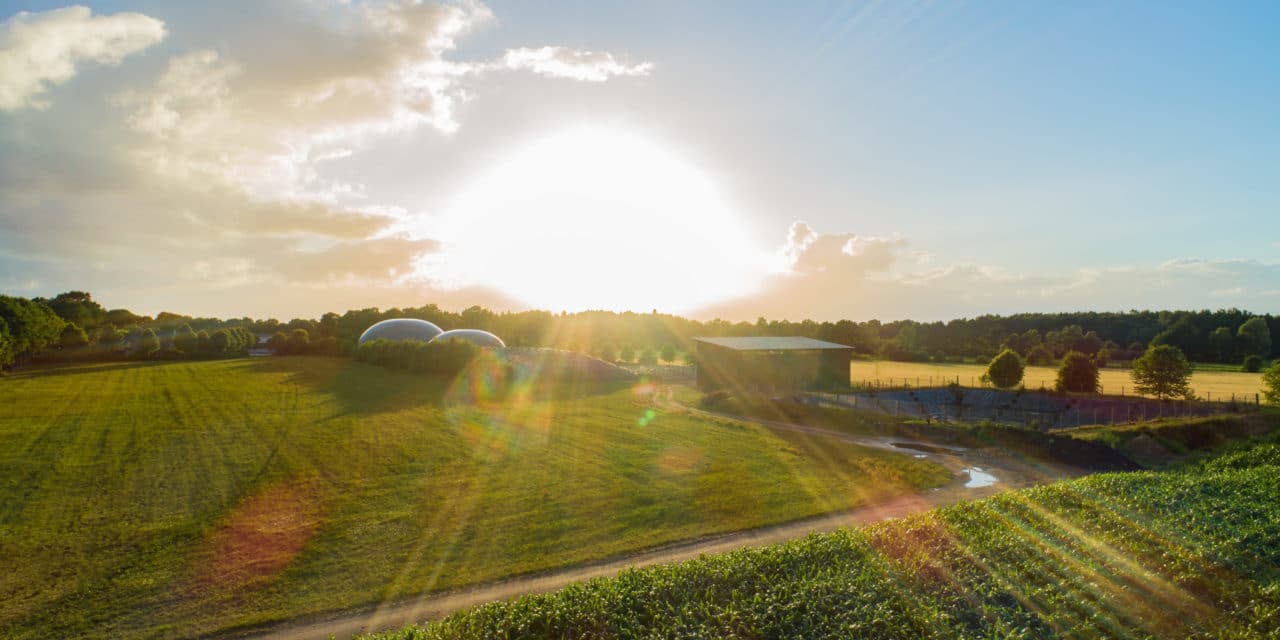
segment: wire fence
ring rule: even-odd
[[[909,419],[920,419],[930,422],[987,422],[1018,425],[1043,429],[1055,429],[1094,424],[1126,424],[1158,419],[1203,416],[1255,410],[1259,403],[1255,397],[1251,402],[1213,402],[1198,400],[1159,401],[1135,396],[1101,396],[1083,397],[1045,392],[996,390],[988,387],[927,388],[876,386],[873,382],[847,393],[809,393],[801,396],[801,401],[813,405],[868,410]]]

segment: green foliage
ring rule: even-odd
[[[91,341],[86,331],[74,323],[68,323],[64,326],[60,336],[59,345],[65,349],[75,349],[84,347],[89,345]]]
[[[603,360],[610,362],[616,361],[618,356],[616,347],[611,343],[605,343],[601,348],[599,357]]]
[[[1273,451],[1206,470],[1105,474],[961,504],[859,530],[843,529],[786,543],[734,551],[673,564],[625,571],[613,578],[580,583],[554,593],[531,595],[461,611],[437,622],[371,637],[386,640],[439,640],[457,638],[669,637],[674,638],[1136,638],[1272,638],[1280,624],[1280,592],[1275,587],[1275,569],[1280,560],[1280,508],[1273,497],[1280,491],[1280,471]]]
[[[1064,356],[1058,371],[1054,389],[1061,392],[1077,392],[1094,393],[1098,391],[1099,385],[1099,372],[1095,361],[1085,354],[1073,351],[1068,353]]]
[[[1111,357],[1111,350],[1104,348],[1098,351],[1094,358],[1095,363],[1100,369],[1106,367],[1110,361]]]
[[[1053,353],[1046,347],[1042,345],[1036,345],[1030,349],[1026,355],[1026,359],[1027,363],[1040,366],[1047,365],[1053,362],[1054,358]]]
[[[277,355],[285,355],[289,353],[289,336],[282,331],[277,331],[267,340],[267,348]]]
[[[159,352],[161,346],[160,341],[154,330],[150,328],[142,328],[136,326],[130,329],[125,339],[125,347],[128,356],[133,359],[146,359]]]
[[[1239,447],[1200,463],[1200,468],[1206,471],[1224,471],[1249,469],[1261,466],[1280,466],[1280,445],[1271,443]]]
[[[55,313],[65,321],[84,328],[94,328],[101,324],[107,322],[107,311],[101,305],[94,301],[89,293],[81,291],[70,291],[58,295],[46,303]]]
[[[627,344],[622,347],[620,354],[620,360],[624,362],[633,362],[637,353],[631,345]]]
[[[1201,332],[1189,316],[1183,315],[1167,329],[1153,338],[1150,345],[1172,345],[1184,353],[1189,352],[1202,351],[1202,343]]]
[[[1234,335],[1230,327],[1226,326],[1219,326],[1209,334],[1209,343],[1218,362],[1229,362],[1234,358],[1235,348],[1235,340]]]
[[[15,339],[10,333],[6,321],[0,316],[0,370],[2,370],[13,362],[14,358],[14,347]]]
[[[190,325],[185,323],[179,328],[174,330],[172,340],[173,348],[184,353],[193,355],[197,353],[199,341],[197,335]]]
[[[1243,371],[1249,373],[1254,373],[1259,372],[1262,368],[1263,360],[1260,356],[1256,355],[1250,355],[1245,358],[1242,367]]]
[[[58,344],[65,322],[49,307],[39,302],[23,298],[0,295],[0,320],[4,321],[10,340],[10,361],[35,356],[48,347]]]
[[[1015,387],[1022,381],[1024,373],[1024,366],[1018,354],[1011,349],[1005,349],[992,359],[982,379],[999,388],[1006,389]]]
[[[1193,397],[1190,382],[1192,367],[1181,350],[1171,344],[1162,344],[1149,347],[1143,356],[1133,361],[1131,375],[1136,391],[1141,394],[1153,395],[1161,399]]]
[[[809,517],[951,480],[941,466],[905,456],[638,404],[628,386],[567,384],[508,403],[467,403],[459,398],[483,378],[422,375],[335,358],[273,357],[135,365],[83,366],[19,372],[0,381],[0,540],[0,637],[9,639],[225,637],[242,633],[252,625],[417,598],[421,594],[612,557],[657,545]],[[643,429],[636,421],[653,411]]]
[[[1270,355],[1272,348],[1272,339],[1267,321],[1262,317],[1253,317],[1240,326],[1237,333],[1237,344],[1243,353],[1257,355],[1265,358]]]
[[[652,365],[657,363],[657,353],[651,348],[645,348],[639,353],[638,362],[641,364]]]
[[[1276,405],[1280,405],[1280,360],[1276,360],[1263,374],[1263,387],[1266,400],[1268,404]]]
[[[487,354],[490,365],[499,362],[492,352],[462,340],[451,340],[443,342],[427,342],[415,340],[393,340],[377,339],[360,344],[354,356],[359,361],[418,372],[454,376],[465,370],[482,354]],[[506,374],[505,366],[499,364],[494,371],[498,378]]]
[[[661,360],[669,364],[675,362],[677,352],[675,346],[667,342],[661,349]]]

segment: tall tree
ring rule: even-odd
[[[1218,326],[1209,336],[1209,341],[1217,362],[1224,363],[1232,362],[1234,360],[1235,346],[1235,339],[1231,328],[1227,326]]]
[[[80,291],[69,291],[60,294],[47,302],[48,306],[60,317],[65,321],[86,329],[93,328],[107,321],[107,311],[99,304],[92,300],[92,296],[88,292]]]
[[[67,323],[64,327],[60,335],[59,343],[62,348],[67,349],[73,349],[86,346],[91,343],[89,337],[85,330],[74,323]]]
[[[1138,393],[1152,395],[1162,399],[1177,397],[1190,397],[1192,393],[1190,383],[1192,368],[1184,353],[1173,345],[1163,344],[1149,347],[1144,355],[1133,361],[1131,376]]]
[[[1237,334],[1237,340],[1241,350],[1245,355],[1254,354],[1264,358],[1269,357],[1272,347],[1272,340],[1269,327],[1265,318],[1255,316],[1242,324],[1239,328]]]
[[[1055,387],[1058,391],[1094,393],[1098,391],[1099,385],[1099,373],[1095,362],[1087,355],[1077,352],[1068,352],[1063,358],[1057,376]]]
[[[57,345],[65,322],[48,306],[39,302],[25,298],[0,295],[0,320],[4,321],[12,341],[11,351],[15,359],[33,356],[52,345]]]

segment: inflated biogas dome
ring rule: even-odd
[[[362,333],[358,340],[358,344],[363,344],[371,340],[380,339],[394,341],[415,340],[428,342],[445,332],[433,323],[423,320],[408,318],[398,318],[385,320],[374,324]]]
[[[452,340],[458,340],[468,342],[481,347],[500,348],[505,348],[505,343],[497,336],[487,331],[471,329],[455,329],[441,333],[433,338],[431,342],[440,342]]]

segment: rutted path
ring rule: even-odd
[[[951,470],[955,477],[951,484],[920,493],[901,496],[846,511],[776,525],[701,538],[594,562],[384,605],[360,611],[348,611],[301,621],[287,621],[273,628],[230,634],[267,640],[347,639],[354,634],[397,629],[411,623],[440,618],[456,610],[527,594],[553,591],[578,581],[615,575],[624,569],[670,563],[740,548],[781,542],[843,527],[857,526],[908,515],[970,499],[981,498],[1006,489],[1024,487],[1085,474],[1082,470],[1021,459],[998,450],[963,448],[901,438],[856,435],[809,426],[760,420],[746,421],[770,428],[814,435],[933,460]],[[677,404],[666,389],[654,399],[657,405],[672,409],[708,413]]]

